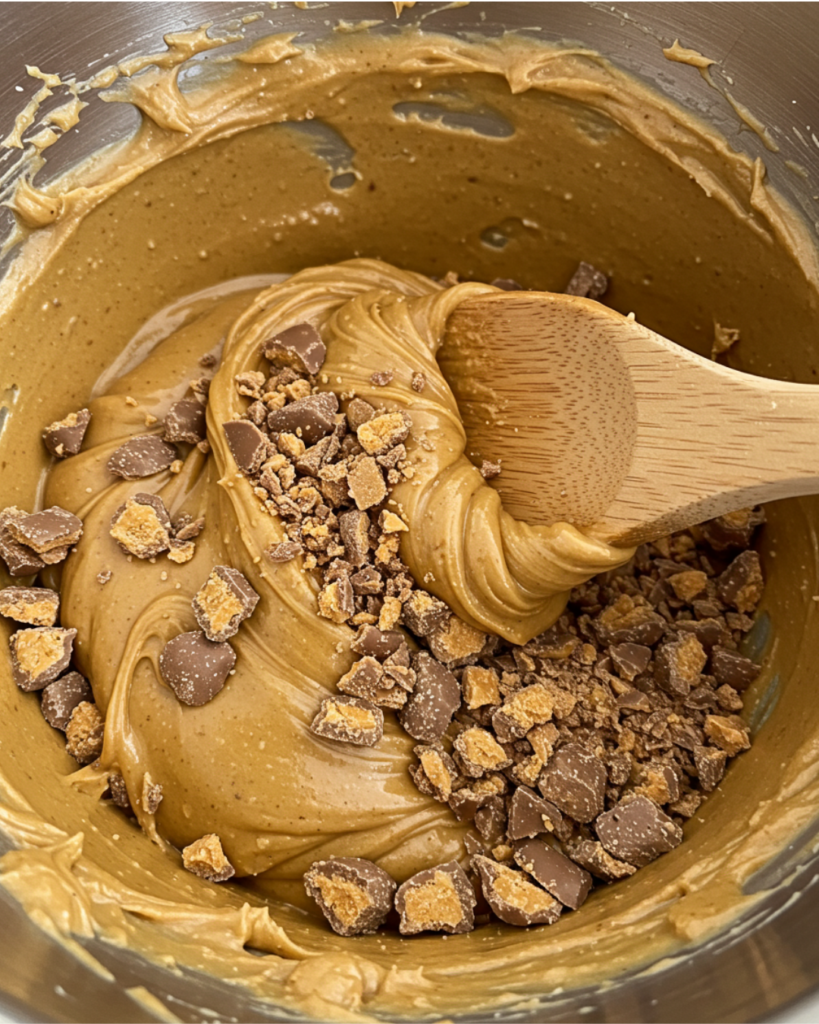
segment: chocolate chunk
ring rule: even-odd
[[[355,601],[349,576],[343,576],[326,584],[319,593],[318,600],[318,611],[321,616],[337,623],[345,622],[355,614]]]
[[[9,642],[11,653],[13,679],[21,690],[28,692],[39,690],[62,674],[69,665],[77,630],[50,626],[19,630],[11,636]]]
[[[364,566],[359,572],[349,576],[354,594],[358,596],[368,596],[382,593],[384,589],[384,581],[381,575],[375,567],[371,566]]]
[[[412,373],[411,382],[411,387],[413,391],[419,394],[423,392],[426,386],[426,377],[424,373],[420,371],[416,371]]]
[[[603,881],[610,882],[631,876],[637,870],[635,866],[612,857],[605,849],[601,843],[591,840],[579,840],[566,846],[566,852],[570,858],[595,877]]]
[[[363,399],[355,398],[350,401],[347,407],[346,416],[349,427],[351,431],[356,432],[360,426],[375,417],[376,411],[374,407]]]
[[[315,444],[335,428],[335,415],[338,411],[338,398],[331,392],[324,392],[305,397],[270,413],[268,420],[268,426],[271,432],[276,433],[286,432],[296,434],[308,445]]]
[[[602,844],[609,853],[616,858],[640,868],[679,845],[683,837],[682,829],[650,800],[642,795],[626,801],[622,801],[613,809],[600,815],[595,823],[595,828]]]
[[[600,760],[577,743],[571,743],[557,749],[545,768],[537,785],[543,796],[576,821],[583,823],[590,822],[603,811],[605,804],[606,770]]]
[[[82,702],[94,702],[91,688],[86,679],[78,672],[72,671],[54,680],[42,690],[41,701],[41,711],[47,723],[54,728],[65,732],[73,711]]]
[[[12,586],[0,590],[0,615],[28,625],[39,626],[53,626],[57,619],[60,601],[59,594],[55,591],[40,587],[25,588]]]
[[[110,534],[125,552],[141,559],[152,559],[169,548],[171,539],[171,521],[163,501],[159,496],[142,492],[129,497],[124,504],[120,506],[112,516]]]
[[[33,550],[47,563],[52,564],[47,553],[68,547],[76,543],[82,535],[83,529],[81,520],[70,512],[57,506],[53,506],[48,509],[19,518],[10,519],[7,525],[14,539]]]
[[[473,888],[466,875],[457,863],[452,861],[417,873],[399,887],[395,899],[395,907],[400,915],[399,929],[402,935],[411,935],[426,931],[442,931],[452,934],[466,933],[474,928],[474,908],[477,902]]]
[[[370,524],[369,517],[362,511],[353,510],[339,516],[339,529],[342,542],[345,548],[345,559],[356,567],[363,566],[369,559],[370,548],[369,543],[369,532]]]
[[[373,417],[359,427],[357,431],[357,438],[363,449],[370,455],[380,455],[402,442],[408,437],[411,426],[411,420],[408,414],[401,412],[392,412]]]
[[[132,809],[125,781],[122,775],[117,772],[111,772],[108,776],[108,786],[112,802],[123,811],[132,813]]]
[[[551,721],[555,707],[554,695],[551,689],[536,683],[516,691],[506,698],[502,706],[493,714],[492,721],[493,728],[500,739],[505,742],[523,738],[534,726]]]
[[[500,462],[494,462],[484,459],[481,464],[479,472],[483,478],[488,481],[496,478],[501,474],[502,470]]]
[[[403,607],[404,620],[408,628],[417,636],[428,636],[443,625],[449,618],[451,613],[448,607],[443,601],[424,591],[416,590],[410,596]]]
[[[624,594],[612,605],[605,608],[593,624],[596,634],[603,644],[614,644],[631,643],[639,645],[652,646],[664,635],[666,628],[665,620],[649,607],[635,603],[631,597]]]
[[[630,682],[646,671],[652,654],[651,649],[647,646],[630,643],[614,644],[608,650],[613,664],[620,676]]]
[[[747,726],[742,719],[734,715],[724,716],[706,715],[704,726],[705,735],[717,746],[724,750],[730,758],[750,747],[750,743]]]
[[[710,670],[719,685],[728,685],[739,691],[744,691],[758,676],[761,670],[754,662],[736,652],[715,646],[711,652],[711,661]]]
[[[507,817],[504,798],[499,795],[490,798],[483,807],[477,810],[474,821],[475,827],[487,843],[496,846],[504,838],[507,824]]]
[[[242,573],[228,566],[215,566],[208,578],[193,599],[192,606],[197,621],[209,641],[221,642],[236,634],[241,623],[251,615],[259,601],[259,596]]]
[[[236,662],[236,655],[228,643],[213,643],[203,633],[197,631],[180,634],[167,643],[159,659],[159,666],[162,677],[182,703],[195,707],[204,705],[220,692]]]
[[[351,645],[351,649],[356,653],[372,657],[382,661],[406,646],[403,634],[398,630],[382,631],[372,625],[363,625]]]
[[[394,372],[391,370],[381,370],[373,373],[370,378],[370,382],[375,386],[380,387],[388,386],[392,381],[394,377]]]
[[[663,645],[657,650],[654,671],[654,677],[658,685],[667,692],[676,696],[685,697],[698,682],[707,660],[707,656],[702,646],[693,634],[682,634],[674,641]]]
[[[538,834],[560,830],[563,823],[562,815],[555,805],[541,798],[531,789],[523,784],[514,789],[509,808],[507,834],[509,839],[514,841],[534,837]]]
[[[359,510],[365,510],[380,504],[387,497],[387,488],[382,471],[373,457],[367,456],[358,458],[347,474],[347,484],[349,492]]]
[[[353,664],[349,671],[340,678],[337,684],[338,689],[343,693],[354,696],[362,697],[377,703],[376,697],[379,691],[384,688],[384,673],[380,662],[371,656],[365,656]]]
[[[264,341],[262,346],[264,355],[271,363],[280,366],[288,366],[299,372],[303,372],[313,375],[319,371],[326,357],[326,348],[317,329],[309,323],[300,323],[289,328]]]
[[[13,505],[0,512],[0,556],[5,563],[10,575],[16,577],[34,575],[42,569],[46,563],[30,548],[16,541],[9,528],[10,522],[18,522],[27,517],[27,513]]]
[[[741,613],[754,611],[762,595],[763,581],[759,556],[755,551],[742,551],[717,580],[717,594],[725,604],[732,606]]]
[[[469,785],[460,788],[453,792],[447,802],[459,821],[473,820],[479,810],[486,806],[494,797],[505,794],[507,786],[506,781],[501,773],[476,780]]]
[[[726,751],[713,747],[707,747],[703,745],[698,745],[693,748],[694,761],[701,788],[706,792],[712,792],[723,778],[728,755]]]
[[[72,711],[66,729],[66,751],[81,764],[89,764],[99,758],[103,750],[104,730],[104,720],[95,704],[88,701],[81,701]]]
[[[708,617],[697,620],[679,620],[673,625],[678,633],[689,633],[695,636],[707,653],[717,644],[724,644],[731,641],[731,635],[724,622],[720,619]]]
[[[565,294],[586,297],[596,300],[602,298],[609,286],[609,281],[606,275],[587,262],[581,261],[565,290]]]
[[[166,415],[164,423],[164,439],[170,442],[182,442],[192,444],[196,444],[206,438],[206,415],[205,408],[198,400],[183,399],[173,404]]]
[[[440,740],[460,705],[461,697],[458,682],[451,672],[425,652],[421,652],[415,657],[416,688],[399,715],[401,725],[410,736],[425,743],[433,743]]]
[[[234,876],[235,870],[223,851],[222,845],[218,836],[214,834],[207,834],[184,848],[182,852],[183,867],[190,872],[208,881],[216,883],[224,882]]]
[[[268,439],[257,426],[246,420],[238,420],[224,423],[223,428],[231,453],[239,469],[248,474],[254,474],[259,470],[267,455],[268,447]]]
[[[473,856],[472,863],[479,875],[484,896],[497,917],[505,923],[519,927],[526,927],[537,924],[553,924],[559,917],[564,906],[538,886],[533,884],[523,872],[508,867],[484,856]]]
[[[409,765],[409,773],[419,791],[443,803],[449,800],[456,785],[462,780],[454,759],[438,744],[430,746],[426,745],[419,745],[414,748],[414,752],[419,759],[419,765]]]
[[[477,726],[466,729],[457,736],[453,744],[458,756],[458,762],[465,775],[472,777],[481,777],[487,772],[498,771],[512,764],[512,760],[490,732]]]
[[[572,909],[578,909],[587,897],[592,885],[592,878],[589,873],[564,855],[539,839],[526,839],[515,846],[514,858],[517,864],[528,873],[556,899],[562,904]]]
[[[360,858],[341,857],[313,863],[304,877],[304,884],[308,895],[314,899],[333,930],[343,936],[374,933],[385,921],[392,908],[397,884],[387,872],[371,861]]]
[[[77,454],[80,450],[91,416],[89,409],[83,409],[78,412],[70,414],[63,419],[50,424],[43,433],[43,441],[48,451],[56,457],[61,459]]]
[[[514,279],[503,278],[496,278],[491,283],[491,285],[505,291],[514,291],[527,290]]]
[[[653,761],[641,765],[638,770],[637,779],[638,784],[634,791],[637,795],[646,797],[658,805],[662,805],[676,801],[680,796],[680,781],[677,773],[671,765],[657,761]]]
[[[270,547],[266,553],[272,562],[277,563],[282,563],[289,562],[303,553],[302,545],[297,542],[287,541],[276,544]]]
[[[501,701],[498,673],[494,669],[477,666],[467,666],[463,671],[461,682],[464,701],[467,708],[471,710],[489,705],[498,705]]]
[[[376,746],[383,734],[384,715],[380,707],[365,699],[349,696],[334,696],[322,700],[319,712],[314,719],[310,727],[311,731],[318,736],[341,742],[364,746]]]
[[[304,450],[301,455],[297,456],[294,461],[295,469],[302,475],[317,478],[324,462],[332,458],[337,454],[341,444],[334,433],[323,438],[314,445]]]
[[[699,528],[705,541],[715,551],[720,552],[734,548],[746,549],[750,545],[755,529],[766,520],[763,508],[739,510],[716,518],[703,524]]]
[[[143,478],[167,469],[178,456],[177,449],[153,434],[133,437],[117,449],[108,461],[107,468],[112,474],[127,479]]]
[[[216,366],[218,362],[218,357],[212,353],[207,353],[199,359],[199,365],[203,368],[212,368]]]

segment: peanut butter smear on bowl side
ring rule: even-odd
[[[366,1020],[382,1015],[436,1016],[509,1006],[617,976],[711,936],[753,903],[741,886],[812,818],[819,794],[819,712],[809,695],[815,628],[815,566],[806,566],[817,502],[801,499],[770,511],[767,543],[776,545],[768,605],[785,641],[752,692],[774,710],[719,792],[688,825],[682,846],[550,927],[514,930],[495,923],[463,935],[405,940],[383,935],[344,940],[307,912],[301,877],[312,862],[332,856],[369,857],[400,881],[433,864],[464,859],[464,823],[415,788],[407,773],[413,743],[391,720],[373,749],[327,743],[306,730],[319,702],[350,667],[349,629],[316,615],[317,585],[297,560],[273,565],[263,551],[284,537],[231,460],[220,425],[243,412],[233,376],[259,367],[262,335],[308,319],[327,328],[325,388],[412,409],[415,476],[392,493],[410,528],[400,534],[402,554],[425,589],[444,598],[466,623],[520,641],[554,621],[573,583],[628,559],[566,525],[534,529],[511,519],[468,458],[458,412],[433,355],[449,309],[499,276],[560,292],[581,258],[612,274],[611,305],[691,347],[708,352],[714,320],[740,329],[742,368],[792,378],[808,375],[807,328],[817,315],[817,258],[802,223],[766,184],[764,166],[735,151],[711,129],[587,49],[542,46],[513,36],[475,43],[413,31],[388,36],[346,35],[316,47],[280,35],[223,64],[206,85],[179,89],[179,69],[198,52],[219,47],[204,31],[168,37],[169,51],[99,75],[88,85],[144,115],[136,135],[45,187],[23,179],[10,199],[19,221],[16,254],[0,290],[0,346],[19,393],[0,438],[4,502],[32,509],[47,459],[39,437],[45,426],[88,404],[93,417],[80,454],[50,469],[42,503],[66,508],[83,519],[84,537],[49,584],[60,587],[62,625],[77,630],[75,657],[107,722],[101,765],[78,772],[31,696],[18,691],[5,668],[0,823],[20,848],[2,857],[0,880],[53,935],[98,936],[245,984],[257,995],[319,1019]],[[190,602],[216,564],[239,568],[260,595],[259,607],[231,640],[238,661],[222,692],[202,707],[182,707],[161,679],[157,662],[167,640],[196,626]],[[128,437],[145,435],[185,393],[209,352],[219,359],[208,401],[209,454],[194,447],[180,466],[134,482],[111,476],[105,463]],[[147,488],[173,513],[206,518],[193,558],[182,564],[128,558],[109,533],[111,516],[129,497]],[[186,872],[175,849],[216,833],[238,879],[218,888]],[[157,809],[135,808],[143,832],[100,797],[112,768],[139,794],[148,776],[164,793]],[[342,155],[328,161],[307,127],[318,124]],[[454,269],[467,282],[445,290],[433,280]],[[368,383],[382,369],[395,373],[385,388]],[[428,381],[420,396],[409,385],[418,369]],[[798,339],[772,353],[771,337]]]

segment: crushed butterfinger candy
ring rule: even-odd
[[[333,930],[343,936],[374,933],[384,923],[393,906],[393,898],[398,885],[386,871],[371,861],[360,858],[340,857],[314,863],[304,877],[305,891],[314,899]]]
[[[214,834],[207,834],[187,846],[182,851],[182,858],[185,869],[201,878],[211,882],[218,883],[226,881],[234,876],[235,870],[225,854],[219,837]]]

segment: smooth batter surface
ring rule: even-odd
[[[5,827],[25,848],[3,858],[3,881],[39,920],[59,932],[99,933],[225,975],[318,1016],[442,1013],[506,1003],[607,977],[713,932],[742,909],[741,882],[811,818],[818,790],[819,713],[798,676],[811,657],[803,626],[815,617],[813,530],[798,501],[773,512],[767,538],[777,546],[769,601],[792,638],[771,661],[787,682],[767,723],[675,852],[548,928],[516,932],[497,924],[460,937],[340,939],[294,906],[305,866],[327,852],[371,856],[398,877],[459,854],[462,829],[445,809],[417,793],[406,773],[412,744],[394,725],[375,749],[346,751],[304,733],[320,697],[349,665],[342,630],[315,615],[315,586],[293,563],[276,567],[254,561],[278,534],[230,463],[217,424],[239,410],[232,374],[256,367],[257,331],[305,298],[302,276],[253,305],[260,283],[196,300],[167,318],[126,376],[99,384],[84,454],[58,466],[45,495],[82,515],[87,535],[63,571],[63,624],[79,629],[78,659],[108,717],[104,762],[120,767],[133,791],[147,768],[165,790],[155,829],[177,846],[216,830],[240,874],[267,873],[256,880],[220,888],[203,883],[96,797],[105,784],[90,769],[62,784],[74,767],[32,700],[6,681],[2,730]],[[206,43],[197,35],[176,39],[159,67],[114,88],[146,114],[140,133],[122,148],[47,194],[26,186],[16,196],[26,241],[0,296],[2,345],[20,390],[2,441],[4,504],[34,505],[43,425],[84,404],[96,381],[150,316],[185,294],[240,276],[284,272],[364,255],[439,276],[451,268],[477,281],[512,275],[528,286],[561,290],[581,257],[612,273],[611,304],[673,338],[708,352],[715,321],[741,328],[743,367],[790,378],[810,367],[798,340],[771,355],[768,337],[806,338],[817,308],[816,256],[801,226],[764,185],[764,171],[679,110],[586,51],[549,49],[517,41],[475,44],[410,34],[390,41],[355,35],[317,53],[281,37],[262,45],[210,87],[179,93],[173,67]],[[111,451],[179,397],[204,351],[215,350],[227,335],[226,360],[212,392],[209,421],[213,455],[191,454],[180,476],[153,479],[172,513],[205,514],[207,525],[192,562],[180,567],[128,563],[107,533],[111,512],[140,484],[113,483],[103,466]],[[478,549],[496,553],[503,517],[485,484],[453,488],[457,507],[442,516],[432,483],[443,472],[468,483],[476,476],[461,460],[456,414],[438,382],[412,414],[443,442],[421,456],[419,487],[399,487],[408,518],[433,519],[409,537],[411,565],[440,558],[443,595],[469,620],[513,629],[465,569],[471,546],[442,529],[475,514],[494,540]],[[218,699],[200,709],[183,708],[157,680],[156,659],[167,638],[194,625],[189,601],[215,563],[233,564],[258,583],[263,600],[236,640],[238,670]],[[325,372],[362,385],[366,348],[389,344],[363,297],[373,285],[399,296],[384,303],[392,331],[408,317],[427,346],[459,289],[441,293],[419,278],[363,264],[315,273],[314,310],[323,317],[346,309],[357,328],[338,323]],[[490,566],[483,579],[503,580],[522,617],[544,602],[535,587],[571,585],[536,572],[514,591],[543,543],[508,525],[521,550],[509,577]],[[341,191],[303,133],[285,120],[324,122],[346,139],[356,183]],[[473,117],[471,130],[418,119],[432,110]],[[273,954],[261,960],[242,950],[245,943]],[[104,588],[94,579],[102,567],[115,573]]]

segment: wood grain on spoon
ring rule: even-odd
[[[819,492],[819,387],[759,378],[724,367],[687,350],[597,302],[573,296],[534,292],[504,292],[466,301],[451,315],[438,360],[460,406],[468,441],[466,454],[479,466],[483,459],[502,462],[502,474],[490,482],[501,494],[506,511],[533,525],[567,521],[612,544],[637,544],[759,502]]]

